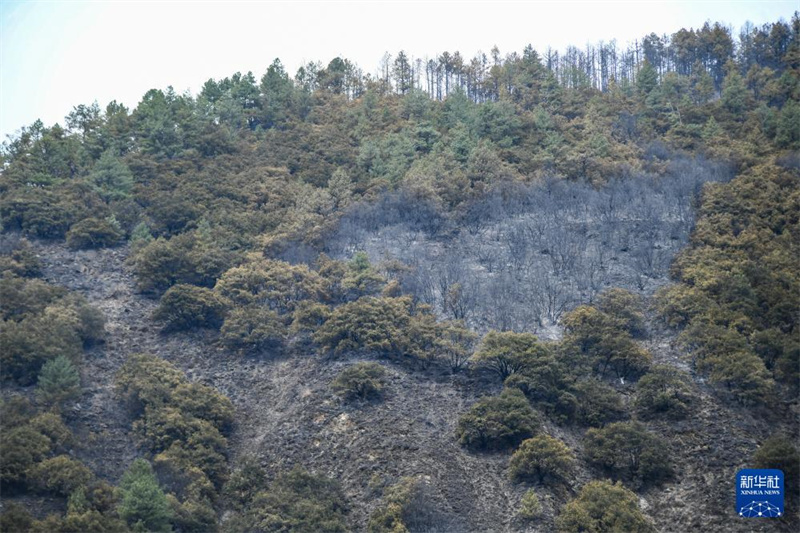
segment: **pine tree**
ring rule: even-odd
[[[37,398],[43,405],[62,407],[68,402],[76,400],[81,394],[79,373],[71,361],[63,355],[51,360],[43,365],[39,375],[36,393]]]
[[[131,527],[133,531],[142,532],[166,532],[171,531],[171,525],[172,513],[166,495],[160,487],[149,463],[141,458],[134,461],[121,480],[120,486],[123,492],[122,500],[118,509],[119,514]]]

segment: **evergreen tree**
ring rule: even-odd
[[[62,407],[68,402],[76,399],[81,395],[80,378],[78,371],[70,360],[64,356],[59,356],[43,364],[38,379],[36,394],[38,400],[44,405]]]
[[[118,508],[119,515],[137,532],[166,532],[171,531],[171,525],[172,513],[166,495],[160,487],[150,465],[146,460],[139,458],[134,461],[123,477],[120,486],[123,492],[121,502]]]

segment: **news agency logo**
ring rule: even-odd
[[[772,518],[781,517],[784,512],[784,476],[782,470],[772,469],[743,469],[736,474],[736,505],[738,516],[748,518]]]

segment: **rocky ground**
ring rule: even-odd
[[[479,396],[492,391],[468,375],[451,376],[439,370],[418,371],[389,365],[390,381],[382,403],[346,404],[331,394],[329,385],[339,370],[354,360],[327,360],[298,347],[293,355],[248,357],[234,355],[216,346],[213,332],[163,335],[150,317],[157,302],[137,294],[132,273],[126,264],[127,248],[72,252],[60,244],[36,243],[47,280],[82,293],[107,316],[107,342],[88,351],[82,375],[86,391],[73,420],[85,443],[79,455],[100,475],[115,483],[138,452],[129,430],[130,421],[113,392],[114,375],[130,353],[151,352],[179,366],[193,380],[210,384],[231,398],[237,410],[237,423],[231,438],[231,463],[246,455],[255,455],[271,473],[297,464],[340,480],[351,505],[349,519],[353,530],[363,530],[370,512],[380,503],[380,488],[408,475],[423,476],[429,486],[431,505],[437,509],[436,531],[552,531],[554,513],[594,474],[583,462],[568,488],[535,487],[543,503],[544,517],[534,524],[523,525],[512,518],[525,487],[511,485],[504,474],[509,455],[468,453],[457,444],[453,435],[457,419]],[[757,444],[774,432],[780,420],[793,419],[784,413],[745,411],[723,400],[699,379],[695,380],[700,401],[694,416],[682,422],[652,422],[648,427],[670,440],[677,471],[676,481],[642,492],[641,505],[660,531],[795,531],[796,522],[740,519],[735,515],[733,478],[737,469],[745,467]],[[686,367],[670,332],[656,330],[647,343],[659,362]],[[580,452],[582,429],[549,426],[544,429]],[[629,384],[621,390],[629,396]]]

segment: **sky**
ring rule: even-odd
[[[471,57],[479,50],[488,53],[495,44],[504,55],[531,44],[538,50],[614,40],[622,46],[649,33],[671,34],[681,28],[698,28],[706,21],[720,21],[733,28],[735,36],[746,20],[758,25],[784,18],[788,22],[795,10],[800,10],[800,0],[584,1],[433,1],[371,2],[301,1],[99,1],[32,1],[0,0],[0,141],[39,118],[48,126],[58,122],[76,105],[97,102],[103,107],[113,99],[133,109],[149,89],[173,86],[177,92],[191,91],[195,95],[206,80],[251,70],[259,79],[273,59],[279,57],[290,74],[307,61],[327,62],[337,56],[346,57],[370,74],[376,72],[382,55],[403,50],[412,57],[432,57],[446,50]]]

